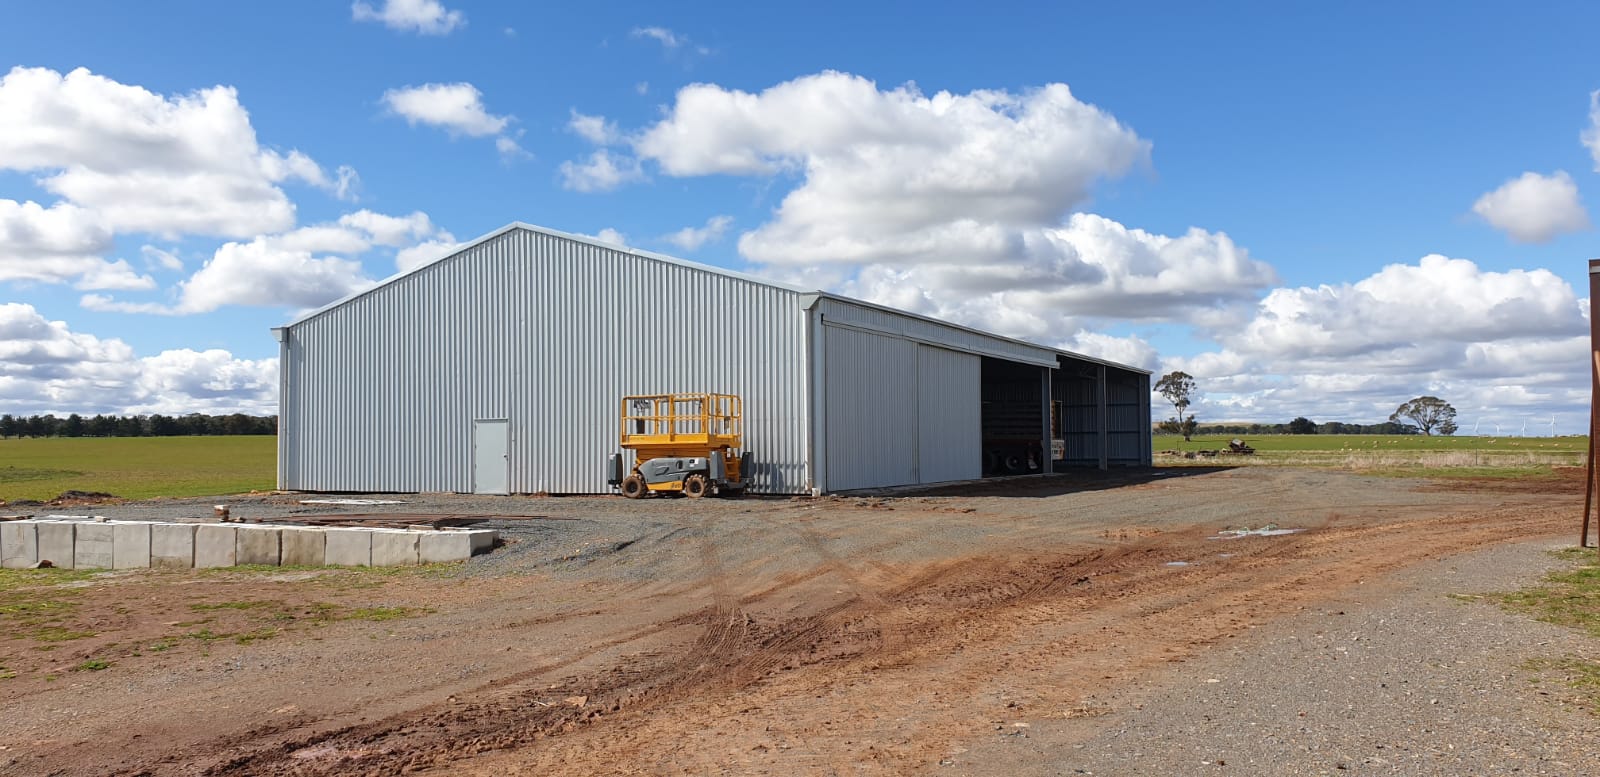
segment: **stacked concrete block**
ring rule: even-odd
[[[113,533],[113,567],[117,569],[144,568],[151,566],[152,524],[143,522],[116,521],[110,523]]]
[[[26,521],[0,522],[0,568],[16,569],[29,568],[38,562],[38,538],[36,524]]]
[[[112,568],[114,564],[114,526],[107,523],[94,523],[84,522],[76,524],[74,547],[73,566],[77,569]]]
[[[155,524],[151,526],[150,566],[158,568],[191,568],[195,566],[195,538],[197,526],[191,524]]]
[[[445,532],[430,532],[419,536],[419,559],[421,563],[434,563],[464,560],[472,556],[472,538],[465,532]]]
[[[281,566],[322,566],[327,563],[325,550],[326,542],[326,533],[323,529],[314,527],[283,527],[281,531]]]
[[[55,567],[87,569],[178,568],[210,568],[240,565],[349,566],[402,566],[463,560],[491,549],[498,533],[490,530],[410,530],[334,527],[304,527],[265,525],[195,524],[72,520],[61,517],[0,522],[0,567],[25,569],[47,559]]]
[[[202,524],[197,526],[194,539],[194,567],[201,568],[230,567],[236,565],[236,540],[237,528],[231,525],[209,524]]]
[[[417,565],[419,561],[419,532],[395,529],[374,529],[371,534],[372,552],[372,566],[400,566]]]
[[[74,558],[75,524],[70,522],[56,521],[41,521],[36,524],[38,557],[40,561],[49,560],[55,567],[70,569],[74,567]]]
[[[419,533],[419,560],[423,563],[433,563],[462,561],[491,549],[497,532],[490,530],[445,530]]]
[[[276,566],[280,564],[281,550],[280,538],[281,534],[281,527],[249,525],[236,527],[236,554],[235,563],[239,565],[261,565]]]
[[[474,529],[461,532],[471,536],[471,555],[480,555],[491,551],[498,536],[496,530]]]
[[[373,534],[372,530],[349,528],[326,528],[325,533],[325,564],[331,566],[373,566]]]

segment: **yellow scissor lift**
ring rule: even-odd
[[[635,462],[628,474],[623,476],[623,455],[611,454],[607,469],[608,482],[629,498],[641,498],[654,492],[681,493],[692,498],[743,491],[750,455],[742,449],[742,400],[736,395],[710,393],[683,393],[628,396],[621,400],[620,446],[635,453]]]

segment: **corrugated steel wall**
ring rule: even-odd
[[[827,490],[834,491],[975,478],[981,476],[981,432],[980,357],[895,337],[839,326],[824,326],[825,365]]]
[[[1149,456],[1148,431],[1149,425],[1148,394],[1142,374],[1107,368],[1108,463],[1120,465],[1147,464]]]
[[[826,487],[829,491],[917,483],[915,467],[917,451],[916,342],[841,327],[825,326],[824,330],[826,403]]]
[[[1064,368],[1052,374],[1052,399],[1062,403],[1061,409],[1066,456],[1061,460],[1066,466],[1098,466],[1101,448],[1101,433],[1098,400],[1098,378],[1079,374],[1078,370]]]
[[[744,397],[746,446],[754,452],[752,490],[794,494],[807,489],[806,316],[796,292],[519,227],[287,328],[282,403],[281,487],[299,490],[443,492],[471,490],[473,419],[506,418],[511,424],[511,491],[523,493],[604,492],[603,458],[617,449],[619,399],[627,393],[726,391]]]
[[[982,474],[982,424],[981,357],[932,346],[918,345],[916,349],[917,361],[917,406],[918,410],[916,482],[927,483],[980,478]]]

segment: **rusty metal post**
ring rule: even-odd
[[[1597,422],[1596,401],[1600,396],[1600,317],[1593,308],[1593,301],[1600,298],[1600,259],[1590,259],[1589,264],[1589,286],[1591,305],[1591,408],[1588,435],[1588,452],[1586,468],[1586,486],[1585,505],[1580,538],[1580,547],[1588,547],[1589,529],[1596,485],[1595,459],[1597,440]]]
[[[1591,408],[1588,435],[1589,442],[1585,468],[1586,476],[1586,488],[1583,519],[1580,534],[1580,547],[1587,547],[1587,543],[1593,499],[1595,476],[1594,470],[1595,446],[1596,414],[1594,404],[1595,391],[1592,385],[1591,400]],[[1595,358],[1600,360],[1600,353],[1596,353]]]

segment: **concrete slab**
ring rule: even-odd
[[[113,567],[117,569],[146,568],[151,565],[151,530],[152,524],[144,522],[112,522],[113,536]]]
[[[419,559],[421,563],[432,563],[462,561],[468,559],[472,554],[472,537],[465,532],[441,531],[421,534],[419,538]]]
[[[74,548],[73,565],[75,569],[112,568],[114,564],[114,526],[107,523],[95,523],[83,522],[76,525]]]
[[[236,564],[236,527],[217,524],[199,524],[196,529],[194,540],[194,567],[199,568],[229,567]]]
[[[49,560],[55,567],[71,569],[74,565],[75,522],[41,521],[36,524],[38,557],[40,561]]]
[[[315,527],[282,527],[281,532],[281,565],[286,566],[323,566],[326,562],[326,537],[323,529]]]
[[[373,566],[398,566],[417,565],[419,561],[419,542],[420,532],[395,529],[373,529],[371,538]]]
[[[373,562],[372,555],[372,531],[365,529],[329,527],[325,529],[325,564],[331,566],[371,566]]]
[[[235,564],[240,565],[261,565],[276,566],[280,564],[281,550],[280,538],[281,534],[281,527],[269,526],[248,525],[236,527],[236,555]]]
[[[36,524],[31,521],[14,521],[0,522],[0,568],[20,569],[32,567],[38,560],[38,540]]]
[[[191,568],[195,566],[195,542],[196,526],[192,524],[153,524],[151,530],[150,566],[160,568]]]

